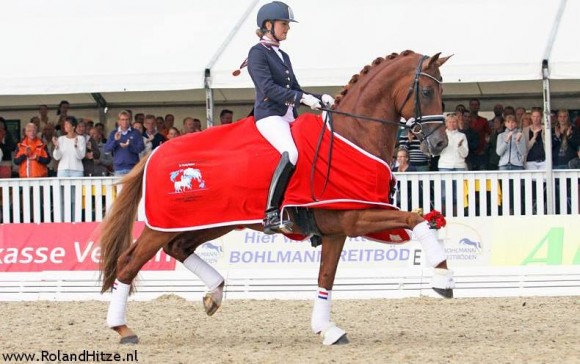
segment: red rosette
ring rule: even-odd
[[[428,223],[430,228],[438,230],[445,226],[446,226],[446,222],[445,218],[442,214],[442,213],[436,210],[431,210],[429,213],[424,216],[424,218],[427,222]]]

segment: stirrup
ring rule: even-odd
[[[275,210],[271,210],[266,212],[266,216],[263,220],[264,228],[263,232],[268,235],[272,234],[281,233],[292,233],[292,229],[293,223],[288,220],[281,220],[279,212],[276,208]]]

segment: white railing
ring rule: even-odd
[[[545,215],[548,210],[545,183],[545,173],[537,171],[489,171],[471,172],[396,173],[398,190],[395,195],[395,203],[403,210],[422,208],[426,211],[437,209],[449,217]],[[86,177],[77,178],[0,179],[0,223],[90,222],[102,220],[107,210],[113,202],[121,186],[115,184],[119,179],[112,177]],[[554,213],[564,215],[575,215],[579,213],[579,188],[580,170],[553,171],[554,185]],[[139,219],[143,218],[141,209]]]

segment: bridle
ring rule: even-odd
[[[421,144],[424,140],[428,145],[430,151],[431,147],[428,137],[444,125],[445,118],[444,115],[423,115],[421,109],[419,83],[420,76],[428,77],[441,86],[442,81],[431,75],[422,71],[423,62],[430,57],[423,55],[419,61],[416,68],[414,79],[401,106],[397,111],[400,116],[404,107],[414,94],[414,108],[415,116],[405,121],[394,121],[339,111],[323,107],[321,110],[326,112],[324,123],[317,144],[312,165],[310,178],[311,190],[311,196],[314,201],[318,201],[315,195],[313,186],[315,167],[325,130],[327,124],[330,131],[330,135],[327,170],[325,182],[322,192],[323,194],[328,183],[332,156],[332,148],[334,137],[334,128],[332,114],[338,114],[362,120],[377,122],[384,124],[396,124],[406,129],[418,138]],[[439,124],[426,135],[423,130],[423,125],[433,123]]]
[[[442,81],[431,75],[422,71],[422,67],[425,60],[429,58],[428,56],[422,56],[417,65],[414,79],[409,88],[407,95],[400,108],[397,111],[400,116],[401,112],[414,93],[414,108],[415,116],[405,121],[393,121],[345,112],[324,108],[320,109],[327,112],[325,120],[330,118],[329,125],[332,131],[332,114],[337,114],[351,117],[362,120],[378,122],[384,124],[395,124],[407,129],[413,134],[422,142],[426,139],[439,128],[444,125],[445,118],[444,115],[422,115],[419,90],[419,80],[421,76],[427,77],[433,80],[441,86]],[[423,124],[429,124],[434,123],[440,124],[429,133],[425,134],[423,130]]]

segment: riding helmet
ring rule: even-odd
[[[273,1],[273,2],[263,5],[258,12],[257,17],[257,24],[259,28],[262,28],[266,20],[282,20],[292,22],[298,22],[294,19],[294,15],[292,10],[289,6],[282,2],[278,1]]]

